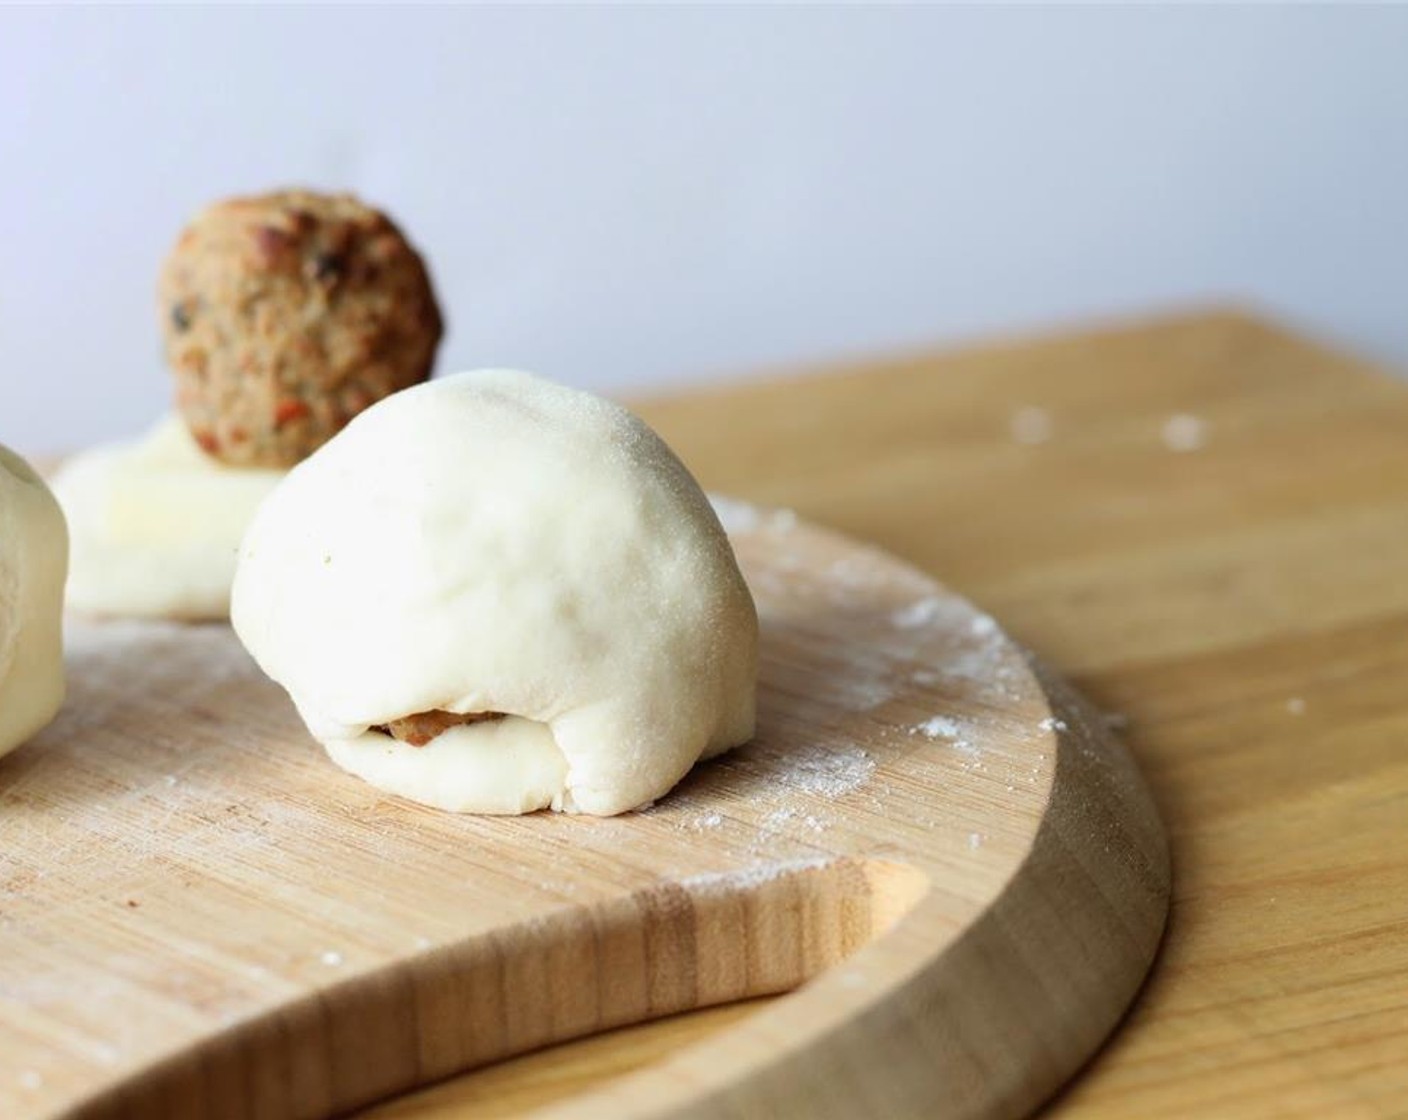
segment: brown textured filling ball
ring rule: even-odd
[[[219,202],[205,210],[184,231],[163,266],[159,291],[166,355],[177,380],[177,406],[203,449],[227,463],[254,467],[291,467],[327,441],[358,413],[385,396],[428,378],[442,330],[442,319],[422,260],[387,216],[350,196],[285,191]]]

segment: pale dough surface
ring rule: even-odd
[[[523,812],[546,807],[606,815],[637,807],[666,793],[698,759],[746,742],[753,730],[758,627],[753,602],[717,517],[693,478],[658,436],[627,411],[602,399],[518,372],[493,370],[458,374],[400,392],[371,408],[288,476],[261,507],[243,543],[231,609],[235,630],[265,671],[288,690],[311,730],[340,765],[387,789],[429,804],[476,812]],[[405,746],[369,729],[411,714],[434,710],[507,713],[519,720],[463,726],[423,748]]]
[[[7,753],[48,724],[62,704],[65,691],[62,634],[62,604],[69,542],[63,514],[47,486],[22,458],[0,445],[0,755]]]
[[[284,475],[282,471],[227,467],[202,453],[179,418],[166,418],[140,441],[100,446],[69,459],[54,480],[54,490],[69,520],[72,536],[72,562],[67,595],[70,609],[92,615],[214,620],[227,618],[239,543],[258,505]]]

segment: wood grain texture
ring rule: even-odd
[[[1147,986],[1115,1037],[1048,1112],[1061,1118],[1401,1117],[1408,1099],[1408,499],[1408,389],[1363,362],[1241,313],[1214,312],[945,354],[924,354],[646,403],[641,409],[711,486],[780,506],[883,545],[971,596],[1105,708],[1128,715],[1127,738],[1169,824],[1176,872],[1170,929]],[[1032,405],[1048,411],[1051,438],[1031,446],[1011,438],[1013,414]],[[1176,453],[1163,440],[1166,423],[1184,413],[1204,422],[1202,449]],[[556,1077],[610,1065],[606,1039],[579,1065],[570,1046],[552,1054]],[[424,1119],[462,1116],[453,1082],[413,1115]],[[532,1079],[502,1077],[495,1088],[525,1109],[539,1102]],[[688,1024],[671,1024],[670,1043],[685,1046]]]
[[[1116,1021],[1146,971],[1163,925],[1169,880],[1163,832],[1137,772],[1097,716],[1015,647],[992,619],[893,557],[783,516],[733,507],[728,518],[762,617],[759,736],[750,746],[700,768],[656,807],[616,819],[455,817],[389,798],[333,768],[225,627],[110,623],[70,628],[70,701],[50,730],[0,763],[0,1117],[87,1120],[322,1117],[342,1112],[439,1077],[612,1027],[752,997],[799,990],[698,1046],[557,1106],[572,1116],[1012,1116],[1031,1108],[1083,1061]]]
[[[426,1115],[474,1116],[475,1120],[505,1120],[522,1116],[527,1107],[539,1109],[575,1099],[598,1087],[604,1080],[622,1077],[666,1059],[683,1046],[696,1043],[732,1026],[768,1005],[773,996],[731,1003],[601,1033],[488,1065],[472,1073],[438,1083],[360,1113],[378,1120],[411,1120]],[[571,1060],[562,1061],[563,1052],[570,1050]]]

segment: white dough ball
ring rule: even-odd
[[[526,812],[545,807],[607,815],[640,806],[666,793],[699,759],[746,742],[753,732],[757,634],[755,607],[718,519],[694,479],[658,436],[629,412],[600,398],[515,371],[466,372],[402,391],[373,406],[289,475],[263,504],[244,541],[231,604],[235,630],[264,670],[287,689],[311,730],[340,765],[384,789],[439,808],[487,813]],[[419,747],[376,730],[403,717],[435,712],[507,714],[508,718],[453,727]]]
[[[229,467],[203,453],[179,418],[164,420],[140,441],[96,447],[69,460],[54,479],[54,490],[68,518],[72,534],[72,565],[67,594],[68,607],[85,614],[216,621],[228,617],[230,592],[241,538],[259,504],[283,477],[283,471]]]
[[[68,552],[68,537],[63,514],[47,486],[22,458],[0,445],[0,755],[4,755],[48,724],[61,706],[65,690],[62,637],[62,604]]]

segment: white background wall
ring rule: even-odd
[[[152,293],[158,262],[189,213],[219,195],[291,183],[352,188],[391,210],[428,253],[451,325],[439,368],[512,363],[599,388],[637,387],[1197,300],[1246,298],[1383,358],[1408,363],[1408,8],[1250,7],[961,8],[259,9],[0,9],[0,440],[29,450],[68,447],[142,427],[166,401]]]

